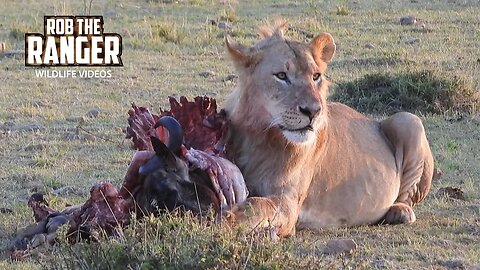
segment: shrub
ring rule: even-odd
[[[159,23],[152,25],[152,38],[155,39],[159,39],[179,44],[180,43],[187,37],[187,33],[185,32],[176,25],[176,23],[172,22],[159,22]]]
[[[337,6],[336,11],[336,15],[342,16],[346,16],[350,14],[350,12],[348,6],[344,4]]]
[[[235,22],[238,20],[238,16],[236,12],[233,8],[227,8],[229,9],[224,9],[219,16],[219,21]]]
[[[24,25],[17,25],[11,29],[9,34],[10,38],[17,40],[19,40],[24,39],[25,33],[28,33],[33,31],[31,28]]]
[[[331,97],[332,100],[341,102],[355,108],[360,111],[366,113],[384,113],[389,114],[401,111],[418,112],[440,114],[452,112],[469,113],[474,113],[478,111],[480,103],[479,94],[472,84],[457,76],[449,77],[430,70],[412,71],[394,74],[390,73],[381,73],[369,74],[359,79],[350,82],[340,83],[339,87]]]

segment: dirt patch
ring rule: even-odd
[[[467,200],[465,196],[463,191],[459,188],[451,187],[442,187],[444,188],[441,188],[437,191],[437,195],[445,197],[449,199],[454,199],[466,201]]]

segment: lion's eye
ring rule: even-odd
[[[321,75],[320,73],[317,73],[313,74],[313,79],[314,81],[318,81],[320,79]]]
[[[279,79],[285,81],[287,80],[287,76],[285,72],[280,72],[275,74],[274,75]]]

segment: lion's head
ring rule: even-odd
[[[294,144],[311,143],[315,141],[317,132],[325,123],[327,111],[326,98],[329,84],[324,75],[328,63],[332,58],[335,52],[335,44],[332,36],[327,33],[323,33],[314,38],[309,44],[291,40],[284,36],[285,22],[279,21],[274,28],[266,27],[259,28],[259,33],[264,38],[249,48],[233,41],[229,36],[226,40],[227,48],[239,76],[239,85],[229,98],[226,108],[229,113],[231,121],[237,126],[248,132],[281,134],[284,141]]]

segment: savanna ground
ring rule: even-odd
[[[222,30],[209,20],[227,21],[236,40],[251,45],[256,38],[255,27],[279,15],[287,19],[293,28],[287,34],[297,39],[308,40],[309,33],[330,32],[336,39],[338,51],[327,74],[334,83],[332,91],[341,91],[342,86],[363,78],[367,74],[387,73],[400,80],[397,84],[413,85],[409,80],[401,81],[400,75],[431,70],[439,81],[433,88],[456,87],[456,79],[477,96],[480,88],[480,4],[477,0],[387,1],[380,0],[358,1],[253,1],[225,2],[201,0],[181,1],[124,1],[94,0],[90,13],[105,16],[105,31],[120,33],[123,37],[123,67],[111,69],[113,77],[104,79],[87,79],[77,78],[59,79],[37,78],[33,69],[24,67],[23,57],[0,57],[0,123],[9,122],[15,126],[10,132],[5,126],[0,134],[0,207],[12,209],[14,213],[0,213],[0,248],[4,251],[16,229],[33,222],[31,211],[26,204],[29,194],[36,191],[45,193],[53,206],[59,208],[84,201],[91,186],[100,181],[110,181],[119,184],[134,152],[122,133],[131,101],[154,109],[165,106],[168,95],[194,96],[208,94],[222,101],[235,85],[235,80],[224,80],[234,72],[225,55]],[[188,217],[171,214],[138,222],[128,228],[122,239],[109,239],[93,244],[78,244],[73,247],[61,242],[45,255],[35,254],[21,262],[9,261],[3,253],[0,268],[8,269],[63,268],[143,269],[232,268],[289,269],[293,268],[390,269],[438,269],[479,267],[480,261],[480,119],[478,112],[467,114],[442,107],[443,113],[435,114],[418,112],[424,122],[437,165],[443,172],[441,178],[433,182],[432,190],[426,200],[415,208],[418,221],[410,226],[367,226],[355,228],[324,229],[318,232],[302,231],[292,238],[274,241],[260,232],[250,232],[242,229],[230,230]],[[43,15],[79,15],[85,13],[84,1],[4,0],[0,9],[0,42],[5,42],[8,49],[23,49],[23,32],[43,32]],[[325,255],[323,249],[328,240],[352,237],[359,245],[352,255]],[[452,200],[436,192],[446,186],[461,188],[467,200]],[[65,119],[82,115],[94,108],[102,110],[97,118],[86,118],[81,124]],[[407,15],[416,15],[420,20],[416,25],[400,26],[399,18]],[[44,129],[32,132],[14,128],[33,124],[40,124]],[[62,187],[71,187],[75,193],[56,195],[52,192]],[[361,90],[360,97],[364,104],[368,92]],[[384,114],[373,110],[380,119]]]

